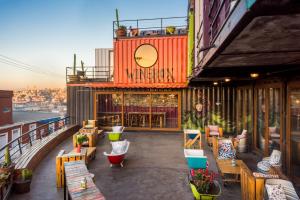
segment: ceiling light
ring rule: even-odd
[[[213,85],[218,85],[218,82],[213,82]]]
[[[225,82],[230,82],[232,80],[229,78],[225,78]]]
[[[250,74],[251,78],[255,78],[259,77],[259,74],[257,73],[252,73]]]

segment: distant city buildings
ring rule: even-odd
[[[13,102],[13,110],[16,111],[36,111],[47,112],[58,113],[62,115],[66,114],[66,89],[39,89],[34,88],[30,89],[18,90],[14,91]]]

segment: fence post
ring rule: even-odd
[[[22,154],[22,150],[20,142],[20,138],[18,138],[18,143],[20,154]]]

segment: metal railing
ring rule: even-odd
[[[81,67],[76,67],[75,78],[75,79],[72,77],[70,77],[74,75],[74,71],[73,67],[66,67],[66,81],[67,83],[72,82],[94,82],[92,81],[101,82],[109,82],[113,80],[113,67],[111,66],[87,66],[89,67],[84,67],[84,71],[83,72]]]
[[[126,36],[122,36],[125,37],[140,37],[155,36],[168,35],[167,30],[166,32],[167,27],[174,27],[175,29],[174,33],[169,35],[182,35],[187,34],[187,18],[186,16],[184,17],[175,17],[161,18],[143,19],[129,20],[113,21],[113,38],[120,38],[116,36],[116,32],[118,29],[118,23],[119,21],[119,26],[124,26],[127,28],[126,31]],[[137,34],[132,34],[131,30],[133,30],[133,29],[137,30]]]
[[[18,137],[9,142],[0,149],[0,160],[3,161],[5,154],[5,150],[8,146],[12,161],[14,161],[18,158],[32,146],[38,141],[51,134],[58,130],[62,129],[63,128],[70,123],[70,117],[67,117],[51,122],[42,125],[33,130],[29,131]]]
[[[223,26],[226,20],[230,13],[231,9],[233,9],[234,5],[238,3],[239,0],[213,0],[212,2],[211,0],[210,8],[208,14],[210,26],[209,33],[210,39],[209,37],[210,44],[213,44],[219,32]]]

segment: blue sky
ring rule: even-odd
[[[151,18],[160,17],[185,16],[187,11],[187,0],[153,0],[149,1],[143,0],[0,0],[0,55],[7,56],[31,65],[42,71],[53,72],[61,76],[55,76],[43,75],[9,66],[0,62],[0,71],[2,75],[0,81],[0,89],[7,89],[24,88],[29,86],[46,87],[64,87],[65,83],[65,67],[71,65],[73,61],[73,53],[77,53],[78,59],[82,59],[88,66],[94,66],[94,49],[99,48],[112,47],[112,21],[115,20],[115,8],[119,9],[120,20],[125,19]]]

